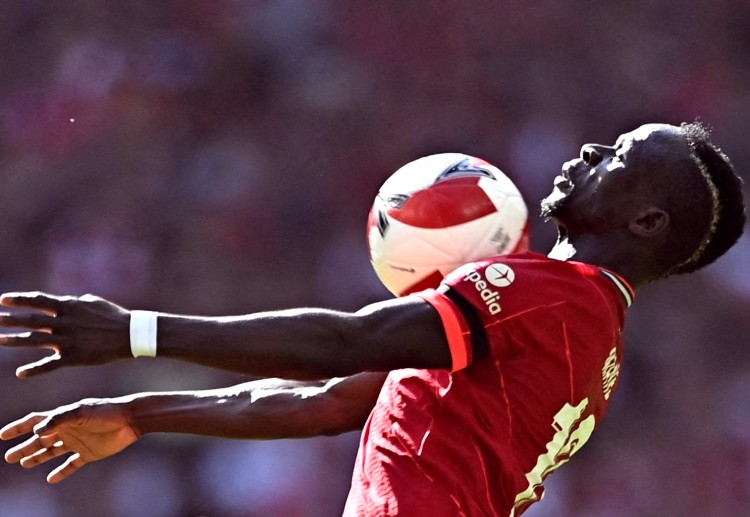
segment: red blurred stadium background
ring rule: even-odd
[[[432,152],[458,151],[481,156],[513,176],[534,212],[559,168],[585,141],[611,142],[621,132],[648,121],[678,122],[699,117],[715,128],[714,136],[745,176],[750,158],[750,3],[745,0],[674,0],[602,2],[417,0],[372,2],[266,0],[249,2],[71,0],[63,3],[7,0],[0,11],[0,289],[100,294],[132,307],[205,314],[225,314],[300,305],[321,305],[347,309],[387,296],[368,264],[364,228],[370,202],[384,178],[405,162]],[[642,290],[630,315],[623,379],[605,425],[579,455],[550,479],[546,500],[527,513],[530,517],[746,516],[750,501],[750,239],[746,239],[709,270]],[[332,516],[342,509],[357,443],[356,432],[342,437],[269,443],[213,440],[182,436],[151,436],[118,457],[91,466],[60,486],[46,486],[43,471],[0,465],[0,513],[11,516]],[[144,360],[97,369],[70,370],[23,382],[14,379],[13,370],[27,355],[0,349],[0,419],[3,424],[34,409],[46,409],[87,396],[109,396],[135,391],[213,387],[238,382],[244,378],[181,364]],[[550,246],[554,230],[535,220],[532,243],[538,251]]]

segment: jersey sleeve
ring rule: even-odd
[[[475,361],[489,356],[498,359],[507,358],[525,348],[542,329],[549,326],[547,318],[559,318],[559,303],[564,303],[565,297],[561,298],[557,278],[546,273],[536,264],[537,260],[526,258],[522,255],[489,258],[464,265],[445,277],[438,290],[457,307],[470,329],[473,340],[471,359]],[[476,322],[471,326],[470,321]]]
[[[459,295],[446,286],[442,286],[439,290],[432,289],[412,294],[427,302],[436,310],[440,317],[444,327],[452,361],[451,371],[455,372],[469,366],[473,361],[486,355],[488,348],[486,332],[475,310]]]

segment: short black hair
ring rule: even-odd
[[[688,257],[666,271],[666,276],[693,272],[715,261],[733,246],[742,234],[746,220],[745,209],[742,186],[742,180],[737,174],[730,160],[711,140],[710,129],[699,121],[689,123],[682,123],[680,127],[689,145],[691,158],[703,178],[703,183],[711,201],[709,210],[697,210],[694,215],[704,218],[709,216],[710,220],[699,225],[705,228],[704,234],[697,246]]]

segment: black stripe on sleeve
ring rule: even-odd
[[[489,356],[489,344],[485,328],[475,308],[463,297],[454,290],[448,287],[441,286],[440,292],[453,302],[459,309],[464,317],[470,329],[473,357],[474,361],[485,358]]]

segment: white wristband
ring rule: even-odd
[[[158,313],[151,311],[131,310],[130,327],[130,340],[131,350],[133,357],[145,356],[150,357],[155,357],[157,350],[157,319]]]

